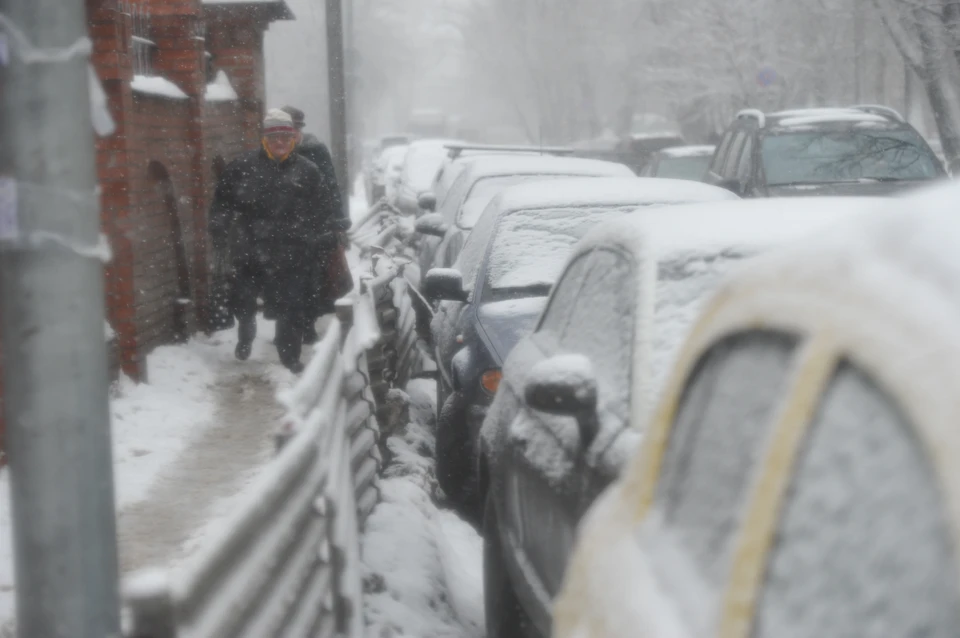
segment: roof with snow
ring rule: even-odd
[[[839,225],[830,233],[771,258],[771,263],[790,264],[789,269],[801,276],[827,276],[832,272],[866,271],[880,266],[916,283],[911,289],[917,289],[922,284],[936,289],[943,300],[953,307],[953,311],[960,317],[960,217],[956,214],[960,203],[960,184],[950,181],[933,185],[896,197],[878,200],[868,219],[853,219]]]
[[[170,99],[183,100],[188,99],[187,94],[177,85],[168,79],[158,76],[153,76],[135,75],[132,80],[130,85],[132,90],[139,93]]]
[[[685,146],[678,146],[663,148],[659,152],[662,156],[670,158],[701,157],[712,156],[717,148],[713,145],[687,145]]]
[[[860,197],[798,197],[792,198],[736,200],[672,206],[668,212],[656,209],[643,209],[632,215],[595,229],[582,241],[589,244],[618,244],[640,254],[652,245],[663,259],[671,254],[690,251],[703,252],[733,250],[751,251],[788,243],[814,234],[841,222],[877,208],[884,200],[880,198]]]
[[[647,205],[652,202],[669,204],[729,200],[738,200],[737,196],[729,191],[712,185],[684,180],[661,178],[629,177],[591,177],[587,179],[569,179],[529,182],[507,188],[499,196],[500,207],[502,211],[543,208],[571,208],[578,207]]]
[[[513,156],[477,156],[468,169],[473,180],[492,176],[533,174],[629,177],[635,175],[629,168],[621,164],[599,160],[544,155],[540,156],[517,155]]]
[[[903,126],[895,111],[882,109],[882,107],[867,107],[860,108],[818,108],[785,110],[772,113],[766,115],[767,126],[771,127],[788,128],[830,124],[839,124],[875,126]]]
[[[269,11],[269,17],[274,20],[295,20],[295,16],[287,4],[285,0],[202,0],[203,7],[217,8],[251,6],[256,7],[263,8]]]

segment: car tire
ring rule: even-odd
[[[463,399],[455,392],[449,395],[442,408],[437,424],[435,453],[437,480],[452,507],[470,522],[479,527],[482,513],[477,501],[476,463],[467,434],[465,424],[457,422],[454,416],[457,412],[462,412],[462,407],[456,404]]]
[[[526,628],[532,627],[520,604],[505,568],[499,527],[494,501],[492,495],[488,495],[485,502],[483,521],[483,555],[486,638],[527,638]]]

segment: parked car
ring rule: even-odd
[[[802,109],[765,114],[757,110],[742,110],[722,137],[707,173],[706,181],[727,188],[744,197],[766,197],[810,195],[887,195],[946,176],[942,164],[918,132],[895,111],[886,107],[863,106],[846,108]]]
[[[641,176],[683,179],[695,181],[703,181],[716,147],[711,145],[693,145],[668,147],[653,153],[649,161],[641,172]]]
[[[376,141],[367,143],[371,146],[364,176],[364,180],[368,201],[372,203],[378,200],[384,196],[382,170],[378,171],[380,158],[386,149],[400,146],[405,147],[414,139],[409,134],[399,133],[392,133],[381,137]]]
[[[447,156],[449,150],[444,147],[448,143],[454,143],[456,140],[430,139],[414,141],[409,145],[405,159],[395,199],[393,203],[404,215],[417,216],[420,212],[419,198],[421,194],[429,191],[439,168]]]
[[[450,501],[479,521],[476,444],[481,425],[498,386],[502,364],[518,340],[532,328],[571,246],[595,224],[637,211],[641,207],[736,198],[727,191],[715,187],[676,180],[624,178],[592,178],[532,183],[508,188],[492,200],[472,231],[453,269],[434,269],[426,274],[424,289],[428,298],[441,300],[430,329],[438,371],[437,477]]]
[[[633,177],[631,170],[620,164],[595,160],[550,156],[479,156],[467,166],[456,179],[438,212],[421,217],[416,224],[417,233],[437,239],[422,242],[419,258],[422,273],[436,267],[449,267],[454,263],[467,236],[491,199],[506,187],[529,181],[570,177]]]
[[[566,155],[573,149],[559,148],[551,148],[516,145],[502,145],[470,144],[468,145],[447,145],[448,155],[439,169],[432,188],[429,193],[432,197],[432,206],[427,206],[423,212],[434,212],[437,206],[441,205],[454,182],[471,160],[480,157],[524,155],[528,156],[549,155]]]
[[[607,131],[602,135],[595,138],[578,142],[573,145],[575,149],[574,156],[578,157],[604,160],[622,163],[630,168],[635,174],[640,175],[655,152],[667,147],[685,145],[684,139],[678,134],[668,132],[658,133],[640,133],[619,137],[611,131]]]
[[[955,253],[960,237],[960,188],[952,185],[879,203],[873,214],[799,246],[762,258],[726,283],[701,314],[678,358],[644,438],[621,477],[598,500],[584,519],[554,613],[554,636],[608,638],[643,636],[953,636],[960,616],[956,543],[960,485],[953,470],[960,451],[956,420],[960,381],[960,271]]]
[[[811,235],[842,219],[869,209],[878,200],[797,198],[788,202],[728,201],[672,207],[668,210],[644,209],[621,220],[599,226],[573,250],[532,333],[518,342],[503,366],[503,378],[482,427],[478,457],[479,489],[484,505],[484,562],[488,637],[550,636],[552,600],[560,590],[578,522],[595,499],[620,473],[641,438],[654,436],[643,429],[656,393],[698,311],[728,272],[774,247]],[[713,444],[729,465],[741,462],[736,447],[713,439]],[[729,376],[748,387],[761,381],[732,369]],[[660,636],[631,625],[623,635]],[[597,611],[603,608],[598,598],[606,594],[619,601],[620,592],[593,594]],[[735,428],[740,422],[726,421],[724,427]],[[726,324],[720,315],[718,330]]]
[[[383,166],[382,172],[383,188],[383,196],[390,202],[395,202],[396,200],[407,150],[407,146],[396,146],[385,150],[382,156]]]
[[[395,180],[399,179],[399,175],[402,168],[402,162],[408,147],[404,145],[390,147],[381,151],[374,161],[371,174],[371,182],[369,200],[371,204],[381,199],[387,195],[388,184],[392,186]]]

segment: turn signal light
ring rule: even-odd
[[[499,369],[494,369],[484,372],[481,378],[481,384],[484,390],[491,394],[495,394],[502,378],[502,371]]]

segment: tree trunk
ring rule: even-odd
[[[939,17],[926,11],[917,11],[917,31],[920,41],[923,58],[924,72],[922,77],[934,116],[944,154],[951,172],[960,168],[960,95],[957,90],[960,85],[960,69],[949,42],[949,37],[946,27]]]

